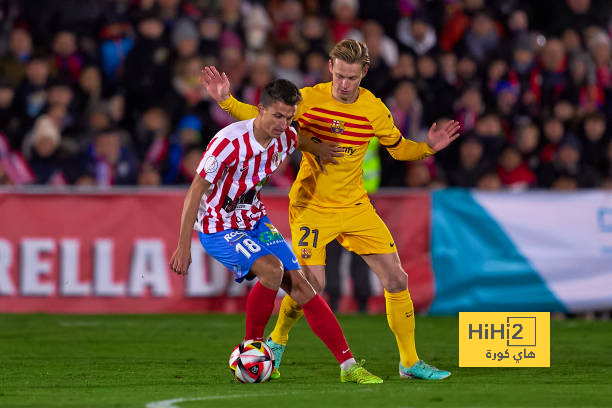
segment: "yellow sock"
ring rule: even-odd
[[[287,294],[282,301],[279,313],[275,327],[271,334],[272,341],[278,344],[286,345],[288,341],[290,331],[294,324],[304,315],[301,306],[289,296]]]
[[[414,333],[415,329],[414,309],[410,295],[407,289],[398,293],[392,293],[385,291],[387,320],[390,328],[395,335],[400,355],[401,364],[405,367],[410,367],[419,360],[416,350]]]

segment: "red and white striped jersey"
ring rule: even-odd
[[[272,140],[266,148],[257,142],[253,133],[253,119],[234,123],[219,131],[210,142],[197,168],[197,173],[212,184],[210,190],[202,199],[194,229],[206,233],[214,233],[229,229],[249,230],[253,228],[256,222],[266,214],[265,208],[260,199],[260,191],[269,176],[274,172],[287,156],[295,150],[297,143],[297,132],[289,126],[279,137]]]

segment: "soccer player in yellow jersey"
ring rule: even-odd
[[[451,121],[438,129],[435,122],[428,131],[426,142],[418,143],[403,138],[386,106],[368,90],[358,86],[368,70],[370,60],[367,48],[363,43],[348,39],[337,43],[330,53],[329,67],[333,81],[301,89],[302,99],[295,116],[299,124],[300,137],[309,137],[314,141],[333,142],[338,158],[327,158],[332,164],[325,169],[316,156],[304,152],[299,172],[290,192],[289,218],[294,251],[307,278],[319,293],[325,287],[325,247],[333,238],[349,250],[361,255],[380,280],[384,288],[388,324],[396,338],[400,356],[399,373],[401,377],[434,380],[447,378],[451,373],[424,363],[417,355],[414,337],[415,322],[413,305],[407,286],[407,274],[403,269],[391,234],[371,204],[362,182],[362,164],[370,138],[376,137],[396,160],[419,160],[443,149],[459,136],[459,123]],[[214,67],[205,67],[202,73],[202,83],[214,100],[239,121],[257,116],[257,108],[238,101],[230,95],[229,81],[225,73],[220,74]],[[279,365],[287,342],[290,329],[303,314],[298,304],[288,296],[284,297],[276,325],[268,340]],[[272,377],[281,377],[277,365]]]

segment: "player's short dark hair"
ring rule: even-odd
[[[292,82],[285,79],[276,79],[265,86],[260,95],[260,103],[265,107],[271,106],[274,102],[279,101],[287,105],[297,105],[302,99],[300,92],[296,86]]]

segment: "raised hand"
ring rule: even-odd
[[[205,66],[201,72],[200,81],[210,96],[218,103],[227,99],[230,95],[230,83],[225,73],[220,74],[214,66]]]
[[[431,149],[437,152],[445,148],[453,141],[460,136],[459,129],[460,131],[460,125],[458,121],[451,120],[439,128],[435,122],[432,125],[427,134],[427,138],[426,142]]]

